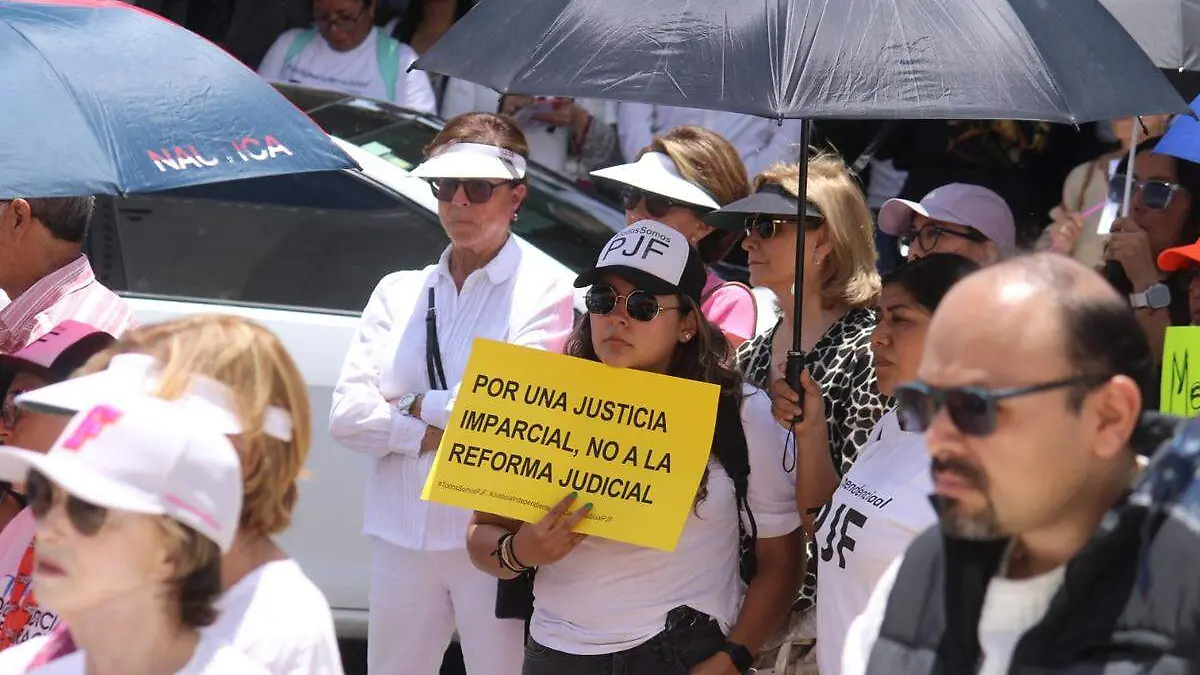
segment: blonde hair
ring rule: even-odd
[[[831,254],[822,267],[821,296],[824,308],[844,304],[852,308],[868,307],[874,302],[881,289],[881,279],[876,267],[878,255],[875,245],[873,220],[863,194],[840,156],[821,151],[810,158],[808,165],[807,198],[824,216],[824,225],[832,244]],[[779,185],[794,197],[799,195],[799,165],[780,163],[755,177],[755,189],[767,182]]]
[[[221,592],[220,567],[221,553],[218,545],[207,537],[169,517],[159,516],[154,518],[164,538],[166,546],[170,552],[169,557],[175,565],[174,573],[168,583],[171,594],[169,608],[175,614],[182,625],[195,628],[208,626],[215,622],[217,615],[215,604]]]
[[[297,481],[305,465],[311,443],[311,411],[305,382],[280,340],[266,328],[250,320],[228,315],[196,315],[139,328],[125,334],[116,344],[93,357],[81,372],[94,372],[106,368],[112,357],[122,353],[149,354],[162,364],[162,382],[156,395],[169,399],[180,397],[187,389],[191,375],[200,374],[215,379],[230,388],[244,432],[233,440],[242,458],[244,497],[239,529],[267,536],[284,531],[289,525],[298,496]],[[292,415],[292,441],[281,441],[264,432],[264,417],[269,406],[277,406]]]

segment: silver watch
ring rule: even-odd
[[[413,407],[418,399],[418,394],[409,393],[404,395],[396,401],[397,410],[403,414],[411,416]]]
[[[1129,298],[1132,309],[1142,309],[1146,308],[1155,309],[1162,309],[1170,306],[1171,300],[1171,293],[1169,287],[1162,283],[1155,283],[1146,288],[1143,292],[1130,294]]]

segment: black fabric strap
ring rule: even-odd
[[[448,389],[440,355],[440,348],[437,331],[435,305],[435,289],[431,286],[428,290],[428,308],[426,316],[426,355],[427,373],[431,389],[436,390],[443,390]]]

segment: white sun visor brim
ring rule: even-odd
[[[431,157],[412,170],[411,175],[420,178],[464,178],[518,180],[525,177],[527,165],[525,158],[510,150],[490,145],[473,143],[453,143],[440,149]]]
[[[131,353],[115,355],[106,370],[56,383],[21,394],[15,401],[18,406],[58,414],[73,414],[105,402],[115,394],[152,394],[160,383],[159,364],[150,355]],[[235,409],[233,394],[224,384],[202,375],[192,374],[188,390],[181,400],[181,404],[191,409],[194,415],[224,435],[235,435],[245,432]],[[263,431],[269,436],[286,442],[292,440],[293,426],[291,415],[280,407],[270,406],[264,414]]]
[[[594,177],[609,180],[677,201],[709,209],[717,209],[721,206],[706,191],[682,177],[673,160],[663,153],[647,152],[637,162],[606,168],[591,172]]]

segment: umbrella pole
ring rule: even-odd
[[[804,366],[804,359],[801,344],[803,317],[804,274],[805,262],[805,240],[806,236],[805,217],[807,198],[808,155],[811,135],[811,121],[807,119],[802,121],[798,170],[799,176],[797,213],[798,219],[796,246],[795,279],[793,286],[794,318],[792,346],[787,355],[786,371],[786,379],[792,390],[801,393],[800,376]]]
[[[1141,121],[1139,117],[1135,117],[1131,129],[1131,142],[1126,171],[1126,175],[1121,213],[1122,218],[1128,217],[1131,199],[1133,178],[1134,174],[1134,164],[1136,156],[1138,141],[1138,131]]]

